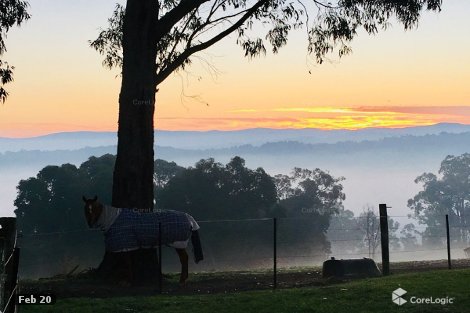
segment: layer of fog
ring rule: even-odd
[[[384,160],[357,155],[350,158],[346,156],[338,157],[333,156],[329,159],[309,157],[304,155],[298,156],[273,156],[245,155],[246,165],[251,168],[263,167],[269,174],[273,175],[281,173],[288,174],[294,167],[311,168],[318,168],[329,171],[335,177],[342,176],[346,179],[342,182],[346,196],[343,207],[352,211],[357,215],[367,206],[378,208],[378,203],[385,203],[393,208],[389,209],[390,215],[406,215],[412,212],[407,207],[407,200],[412,198],[422,187],[414,183],[414,179],[424,172],[431,172],[436,173],[441,162],[437,157],[432,160],[421,159],[416,161],[405,162],[401,160],[396,163]],[[34,176],[43,168],[44,164],[16,166],[14,168],[2,168],[0,178],[0,216],[13,216],[13,202],[17,195],[16,187],[19,181]],[[193,166],[199,158],[190,158],[182,156],[171,160],[183,166]],[[217,162],[225,163],[229,161],[229,156],[216,157]]]

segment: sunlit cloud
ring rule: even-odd
[[[320,107],[316,106],[304,107],[281,107],[270,109],[252,109],[246,108],[228,111],[228,116],[217,118],[192,118],[188,119],[170,118],[158,118],[158,124],[160,129],[179,129],[206,130],[211,129],[228,130],[252,128],[273,128],[280,129],[287,128],[292,129],[309,128],[326,129],[346,129],[353,130],[378,127],[383,128],[400,128],[416,126],[425,126],[440,123],[455,123],[470,124],[470,107],[412,107],[388,107],[384,106],[370,107]]]
[[[346,108],[324,107],[297,107],[295,108],[276,108],[271,111],[276,112],[294,112],[315,113],[346,113],[351,112],[354,110],[350,108]]]
[[[365,106],[355,108],[355,111],[368,112],[391,112],[395,113],[418,114],[429,114],[433,115],[437,114],[442,115],[467,116],[470,117],[470,106],[379,106],[375,107]]]

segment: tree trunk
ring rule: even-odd
[[[154,157],[154,126],[153,122],[155,105],[156,81],[156,65],[157,43],[155,37],[155,32],[158,15],[157,0],[128,0],[123,25],[123,57],[122,82],[119,100],[119,118],[117,156],[114,171],[112,197],[112,205],[121,208],[136,208],[142,211],[152,212],[154,203],[153,187]],[[144,278],[152,278],[150,273],[157,273],[158,265],[155,261],[156,249],[143,249],[132,253],[134,278],[140,282]],[[116,273],[116,267],[122,266],[116,260],[116,255],[107,252],[99,268],[102,273]]]
[[[128,0],[125,15],[123,29],[123,61],[122,82],[119,100],[119,120],[117,158],[114,171],[112,205],[117,207],[134,208],[149,211],[153,211],[153,204],[154,126],[153,122],[155,102],[156,83],[155,85],[157,44],[154,38],[158,9],[156,0]]]

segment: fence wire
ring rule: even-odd
[[[368,257],[380,262],[381,256],[379,222],[372,223],[361,217],[350,218],[346,221],[330,221],[330,227],[325,229],[325,223],[318,218],[279,218],[277,224],[277,234],[273,230],[273,219],[268,218],[239,220],[199,220],[201,241],[205,259],[198,264],[190,263],[190,272],[214,272],[264,270],[272,270],[274,261],[274,235],[277,239],[277,268],[286,269],[320,266],[323,262],[331,257],[340,259]],[[44,232],[20,233],[18,237],[18,245],[21,249],[21,256],[19,274],[22,279],[28,278],[35,279],[76,273],[98,266],[104,255],[105,247],[102,233],[96,230],[85,228]],[[445,216],[442,224],[429,227],[418,224],[408,216],[394,216],[388,218],[399,222],[400,226],[396,229],[389,229],[390,262],[443,260],[447,258]],[[462,240],[463,233],[468,235],[469,230],[467,226],[451,224],[451,254],[453,259],[466,258],[464,250],[470,244]],[[180,266],[178,257],[174,250],[163,246],[162,257],[163,272],[179,272]],[[410,223],[415,225],[412,231],[404,232],[403,226]]]

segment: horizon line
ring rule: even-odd
[[[420,125],[390,126],[365,127],[361,128],[324,128],[302,127],[298,128],[290,127],[277,128],[263,127],[256,127],[224,130],[220,129],[200,130],[172,130],[155,128],[153,132],[171,132],[175,133],[180,132],[207,133],[212,132],[239,132],[253,130],[284,130],[288,131],[295,130],[311,130],[328,132],[329,131],[348,131],[352,132],[375,129],[380,130],[396,130],[414,128],[422,128],[440,125],[470,126],[470,124],[454,122],[439,122],[426,125]],[[109,130],[73,130],[71,131],[59,131],[30,136],[0,136],[0,139],[31,139],[44,137],[61,134],[84,133],[117,133],[117,130],[113,131]]]

